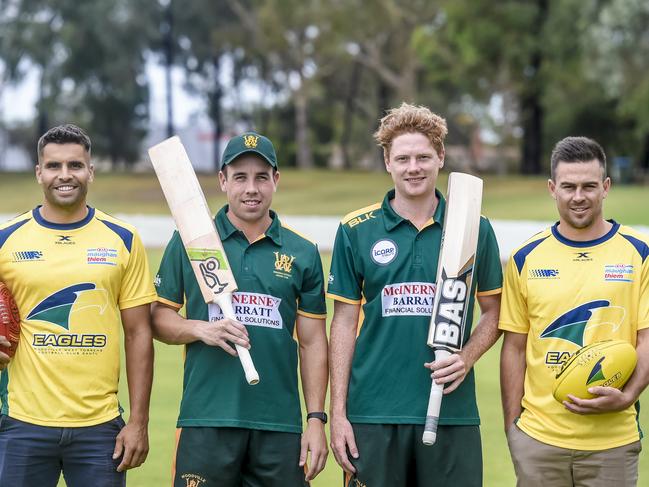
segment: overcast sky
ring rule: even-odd
[[[5,86],[0,97],[0,115],[5,122],[12,122],[32,119],[36,115],[35,105],[38,89],[38,71],[34,69],[28,73],[23,82],[16,86],[10,85]],[[175,68],[172,72],[172,78],[174,86],[174,113],[175,123],[180,126],[184,125],[191,114],[204,111],[204,101],[198,97],[188,94],[183,87],[184,79],[183,71],[179,68]],[[150,110],[152,123],[166,124],[166,110],[164,68],[152,60],[147,63],[146,71],[150,84]]]

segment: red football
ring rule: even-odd
[[[0,281],[0,335],[5,336],[11,344],[11,348],[7,348],[0,345],[0,351],[1,351],[12,357],[15,354],[20,336],[20,328],[21,322],[17,305],[7,286]]]

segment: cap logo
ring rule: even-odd
[[[243,137],[244,141],[244,145],[249,148],[256,148],[258,143],[258,138],[260,137],[253,135],[244,135]]]

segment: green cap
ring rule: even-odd
[[[221,169],[243,154],[250,153],[258,154],[274,168],[277,168],[277,160],[275,150],[271,141],[266,137],[253,132],[248,132],[230,139],[224,151],[221,163]]]

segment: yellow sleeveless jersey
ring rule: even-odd
[[[636,407],[632,406],[621,412],[592,415],[578,415],[569,411],[551,395],[555,377],[564,362],[582,346],[606,339],[622,339],[636,346],[637,330],[649,327],[649,238],[627,227],[613,222],[613,228],[603,237],[594,241],[582,242],[568,240],[557,231],[556,225],[534,236],[512,254],[507,267],[501,307],[499,329],[527,334],[525,390],[522,402],[523,412],[517,424],[526,433],[542,442],[564,448],[584,450],[601,450],[621,446],[638,440],[640,436]]]
[[[89,208],[87,218],[74,224],[56,224],[43,220],[37,208],[0,226],[0,278],[10,289],[18,305],[22,322],[20,341],[17,352],[2,375],[0,386],[2,413],[23,421],[44,426],[69,427],[90,426],[110,420],[120,414],[117,395],[120,361],[120,310],[152,302],[156,296],[149,273],[147,259],[142,243],[133,227],[93,208]]]

